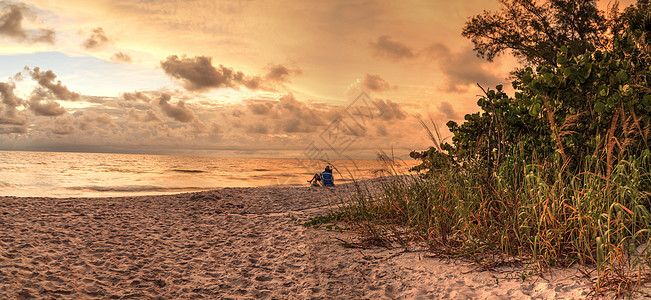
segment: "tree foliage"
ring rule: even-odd
[[[508,49],[512,50],[514,55],[526,63],[531,64],[545,64],[554,65],[556,61],[556,51],[565,45],[572,49],[572,54],[579,54],[605,47],[606,35],[609,23],[604,12],[597,9],[595,0],[547,0],[542,2],[534,0],[500,0],[501,10],[494,12],[485,11],[481,14],[472,17],[464,26],[462,34],[473,42],[475,51],[482,57],[491,61],[497,56]]]
[[[651,58],[647,36],[651,30],[651,9],[645,0],[623,12],[621,19],[622,29],[611,38],[609,50],[575,50],[570,46],[559,46],[554,55],[553,64],[541,64],[536,67],[528,67],[517,72],[513,84],[515,95],[511,97],[504,92],[502,86],[487,91],[477,102],[482,111],[465,116],[465,122],[460,125],[450,120],[447,125],[454,136],[451,143],[422,152],[412,153],[412,157],[420,159],[424,162],[418,168],[430,171],[447,166],[470,165],[485,171],[487,178],[506,160],[515,155],[531,163],[545,162],[555,157],[570,171],[586,170],[586,161],[592,159],[603,160],[609,168],[619,160],[638,155],[649,148],[649,137],[651,129]]]

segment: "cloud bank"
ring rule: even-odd
[[[183,56],[172,55],[160,63],[163,70],[167,75],[180,81],[181,85],[188,91],[206,91],[211,89],[228,88],[238,89],[242,87],[252,90],[256,90],[275,91],[274,85],[289,82],[289,76],[302,73],[297,69],[291,69],[282,65],[272,65],[267,73],[264,77],[247,75],[240,71],[221,65],[215,67],[212,63],[212,57],[206,56],[187,57]]]
[[[183,87],[190,91],[203,91],[215,88],[237,88],[241,86],[254,90],[260,88],[262,78],[255,76],[248,76],[241,72],[223,66],[215,67],[212,64],[212,58],[207,56],[198,56],[193,58],[183,57],[178,57],[176,54],[168,57],[165,61],[161,62],[161,66],[166,74],[181,81]]]

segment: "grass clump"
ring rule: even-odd
[[[470,259],[487,268],[494,266],[509,256],[514,256],[542,270],[554,266],[571,266],[576,264],[596,267],[598,274],[595,286],[599,292],[605,287],[615,287],[620,294],[648,281],[651,275],[650,237],[651,217],[649,210],[651,198],[648,187],[651,182],[651,152],[645,151],[638,157],[619,161],[607,177],[602,172],[561,173],[550,181],[544,179],[554,166],[529,164],[511,159],[503,164],[488,182],[476,174],[471,166],[443,170],[432,176],[401,176],[383,184],[377,196],[361,187],[339,216],[345,216],[355,230],[376,241],[377,245],[387,246],[397,243],[405,247],[416,242],[439,254]],[[594,168],[599,169],[603,162],[595,160],[590,162]]]
[[[308,221],[304,222],[302,225],[306,227],[311,227],[316,229],[324,225],[326,229],[331,230],[343,230],[339,226],[335,225],[336,222],[341,221],[345,218],[346,213],[342,211],[334,211],[336,212],[331,212],[325,215],[312,218]]]

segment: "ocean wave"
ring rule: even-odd
[[[184,173],[205,173],[206,171],[201,170],[185,169],[172,169],[172,171]]]
[[[4,188],[15,187],[16,185],[0,181],[0,187]]]

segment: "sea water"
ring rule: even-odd
[[[317,172],[321,172],[327,164],[335,166],[335,183],[341,183],[356,179],[369,178],[386,175],[387,166],[385,162],[377,160],[333,160],[328,162],[301,158],[231,158],[207,156],[192,156],[90,153],[44,152],[0,151],[0,196],[61,197],[87,197],[171,194],[185,192],[207,190],[228,187],[252,187],[285,185],[296,186],[308,186],[307,181]],[[396,169],[403,171],[414,165],[415,161],[398,161]]]

